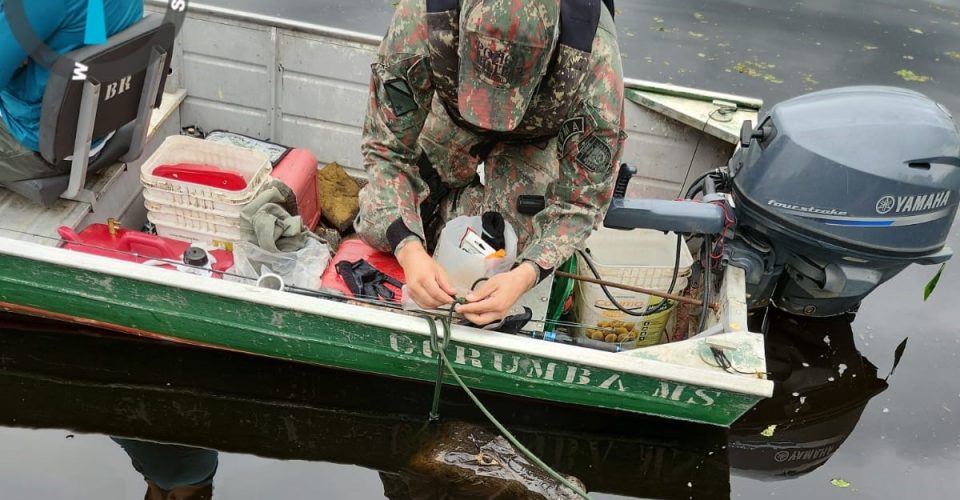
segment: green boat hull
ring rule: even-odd
[[[208,293],[112,273],[107,274],[9,254],[0,254],[0,307],[18,312],[96,324],[128,332],[282,359],[401,378],[433,382],[437,375],[437,357],[430,347],[430,339],[424,335]],[[446,353],[470,388],[547,401],[641,413],[727,427],[763,397],[735,392],[544,357],[461,342],[455,333]],[[447,374],[444,381],[452,385],[453,379]],[[369,314],[384,314],[371,308]]]

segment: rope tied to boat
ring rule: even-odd
[[[435,383],[434,392],[431,410],[429,414],[429,421],[434,422],[439,421],[439,408],[441,392],[443,380],[444,367],[447,363],[445,354],[449,344],[451,335],[451,330],[450,326],[455,310],[456,305],[466,303],[465,298],[457,298],[455,302],[451,305],[447,315],[441,318],[427,314],[421,314],[421,317],[427,320],[430,333],[430,349],[437,354],[438,369]],[[442,341],[438,338],[439,334],[436,323],[440,318],[444,333]]]
[[[516,438],[483,404],[466,384],[449,361],[447,357],[446,351],[452,337],[452,330],[451,326],[456,306],[467,302],[464,298],[457,298],[455,303],[451,304],[447,314],[440,317],[424,314],[420,315],[427,321],[430,334],[430,345],[432,350],[437,353],[438,367],[438,372],[434,390],[434,397],[429,417],[431,422],[439,420],[439,404],[444,372],[444,367],[480,411],[502,435],[506,439],[528,459],[565,487],[584,499],[591,500],[589,494],[553,469],[522,444]],[[438,319],[443,330],[443,340],[439,340]]]

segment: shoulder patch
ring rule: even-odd
[[[609,145],[599,138],[594,135],[590,135],[584,139],[579,143],[579,152],[575,160],[585,168],[593,172],[601,172],[609,170],[612,168],[613,153]]]
[[[564,150],[569,139],[576,135],[585,133],[585,118],[581,116],[578,116],[565,120],[561,126],[558,136],[558,145],[561,152]]]
[[[398,78],[385,82],[384,86],[389,102],[389,104],[394,114],[399,117],[418,109],[418,105],[413,96],[413,93],[406,81]]]

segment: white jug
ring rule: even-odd
[[[506,256],[499,258],[488,258],[483,256],[470,254],[460,248],[460,242],[468,228],[473,229],[478,235],[483,233],[481,216],[461,216],[447,222],[441,232],[433,257],[445,270],[458,296],[465,296],[479,279],[492,276],[496,274],[510,270],[516,261],[518,240],[515,232],[509,222],[505,222],[504,238]]]

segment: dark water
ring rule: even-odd
[[[430,388],[227,354],[60,332],[63,327],[3,316],[0,348],[0,499],[140,499],[146,487],[127,453],[107,435],[134,437],[221,450],[213,483],[217,499],[384,498],[384,478],[375,471],[398,472],[431,431],[421,431]],[[934,296],[924,303],[921,291],[934,270],[914,265],[870,296],[852,325],[835,321],[795,322],[780,316],[771,321],[771,365],[783,381],[781,394],[749,415],[730,432],[653,420],[555,408],[536,408],[508,399],[491,399],[494,410],[551,464],[584,480],[600,497],[745,498],[952,498],[960,486],[960,330],[956,305],[960,290],[960,265],[949,265]],[[622,50],[627,76],[755,96],[774,102],[810,90],[861,83],[900,85],[923,92],[960,111],[960,62],[951,55],[960,52],[960,1],[814,0],[802,1],[618,1]],[[220,0],[218,4],[368,32],[382,32],[391,14],[388,0],[358,0],[351,2]],[[453,421],[483,422],[461,394],[449,390],[443,414]],[[166,471],[148,457],[184,450],[167,447],[140,457],[141,468],[154,477],[190,477],[190,471]],[[902,339],[909,338],[900,366],[884,383]],[[204,477],[211,464],[201,461],[187,468]],[[960,225],[950,235],[950,245],[960,249]],[[766,439],[759,433],[776,422],[774,435]],[[850,484],[846,489],[830,483],[836,478]],[[900,74],[928,80],[924,82],[903,80]]]

